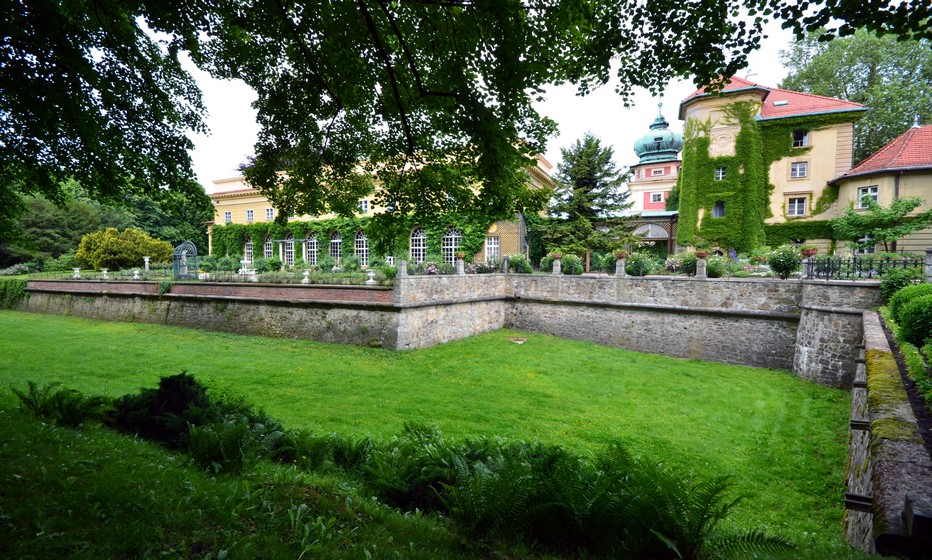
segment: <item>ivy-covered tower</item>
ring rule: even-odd
[[[679,173],[681,162],[679,155],[684,143],[682,134],[669,129],[669,124],[662,114],[662,102],[657,106],[660,110],[649,131],[635,142],[634,150],[639,159],[639,163],[631,167],[631,178],[628,183],[628,188],[631,193],[630,200],[634,203],[628,212],[643,214],[647,212],[664,211],[667,199],[675,184]]]
[[[716,94],[700,89],[680,103],[679,117],[686,122],[680,186],[678,244],[692,246],[704,243],[726,250],[733,248],[740,252],[766,244],[764,225],[796,221],[822,221],[837,196],[837,189],[828,186],[828,182],[851,169],[853,149],[853,124],[867,109],[862,105],[841,100],[762,86],[733,76]]]

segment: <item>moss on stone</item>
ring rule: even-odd
[[[868,401],[871,409],[874,410],[906,404],[908,406],[908,400],[896,362],[891,352],[874,349],[869,349],[865,351],[868,395]]]
[[[914,423],[908,422],[895,418],[882,418],[871,422],[871,436],[876,439],[884,439],[894,441],[904,442],[923,443]]]

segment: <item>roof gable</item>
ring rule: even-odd
[[[884,172],[890,170],[896,170],[926,168],[932,168],[932,124],[922,126],[914,126],[863,161],[857,166],[841,176],[848,177]]]
[[[763,86],[742,78],[732,76],[718,94],[709,93],[706,88],[699,89],[681,102],[679,118],[684,120],[686,105],[698,98],[714,95],[727,95],[733,93],[755,91],[760,92],[762,104],[758,118],[762,120],[785,118],[818,114],[842,112],[861,112],[867,110],[863,105],[834,98]],[[853,121],[858,116],[852,116]]]

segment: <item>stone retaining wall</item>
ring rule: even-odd
[[[864,336],[863,362],[858,368],[852,395],[851,434],[848,453],[845,529],[849,543],[868,552],[903,556],[907,558],[927,558],[932,550],[932,461],[924,445],[896,363],[876,312],[868,311],[863,314]]]
[[[696,279],[681,277],[614,277],[490,274],[486,275],[400,276],[392,288],[357,286],[317,286],[239,283],[176,283],[162,296],[154,282],[29,281],[27,310],[78,315],[102,319],[152,322],[250,334],[296,337],[399,349],[420,348],[506,327],[607,344],[633,350],[728,363],[784,369],[826,385],[848,387],[854,375],[856,350],[861,338],[860,311],[878,304],[878,282],[785,281],[765,279]]]

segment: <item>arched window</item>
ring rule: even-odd
[[[342,241],[339,232],[333,232],[330,237],[329,249],[329,253],[331,257],[335,260],[338,265],[341,263],[341,251]]]
[[[410,258],[413,263],[422,263],[426,259],[427,251],[427,235],[423,228],[418,227],[412,231],[410,239]]]
[[[309,234],[305,241],[305,256],[304,258],[307,265],[318,265],[318,242],[315,234]]]
[[[354,251],[355,255],[359,260],[360,266],[368,266],[369,250],[368,239],[364,232],[360,230],[356,234],[355,238]]]
[[[264,245],[263,250],[264,258],[268,259],[273,257],[273,244],[271,236],[266,236]]]
[[[253,243],[251,239],[247,239],[244,246],[244,260],[249,264],[253,264]]]
[[[442,241],[441,251],[444,262],[451,263],[455,262],[455,254],[459,249],[462,235],[456,227],[449,227],[445,232]]]
[[[713,208],[713,217],[720,218],[725,216],[725,205],[724,201],[717,201]]]
[[[285,236],[284,251],[284,264],[287,266],[294,266],[294,240],[293,235],[290,233]]]

